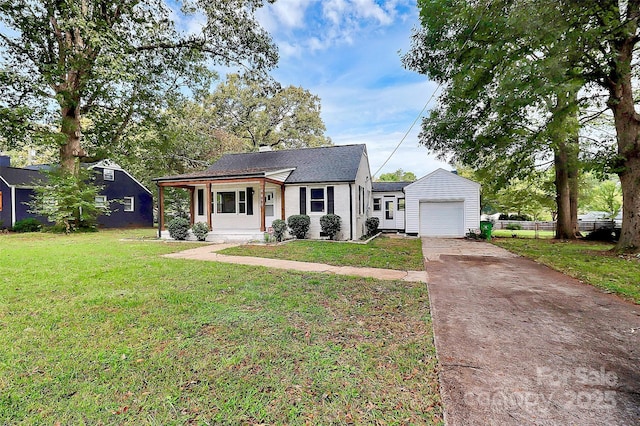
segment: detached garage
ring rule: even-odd
[[[404,188],[405,196],[406,234],[433,237],[464,237],[468,229],[479,229],[480,217],[480,184],[443,169],[437,170],[412,183]]]

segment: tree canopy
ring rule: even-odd
[[[466,0],[419,0],[422,27],[415,32],[411,51],[404,58],[405,65],[443,84],[440,104],[423,123],[421,142],[439,154],[476,167],[487,167],[493,163],[502,165],[501,177],[505,181],[518,177],[522,178],[552,155],[555,162],[558,212],[571,210],[571,216],[576,217],[577,205],[578,136],[581,122],[606,115],[599,111],[593,114],[581,114],[586,106],[608,108],[616,130],[617,152],[607,165],[620,176],[624,198],[623,230],[618,249],[638,250],[640,242],[640,116],[634,111],[633,80],[638,62],[636,47],[639,41],[640,0],[604,0],[599,2],[540,0],[474,2]],[[599,139],[595,133],[584,140]],[[590,144],[589,149],[596,149],[596,145]]]
[[[377,181],[386,182],[412,182],[416,180],[416,175],[412,172],[406,172],[402,169],[398,169],[394,172],[386,173],[382,174],[378,177]]]
[[[324,135],[326,129],[320,115],[320,99],[301,87],[289,86],[283,87],[277,82],[270,79],[256,78],[250,75],[230,74],[225,81],[219,84],[213,93],[203,99],[202,106],[215,121],[215,127],[244,140],[252,149],[257,149],[261,146],[268,146],[275,149],[311,147],[330,145],[332,141]]]
[[[68,171],[76,169],[77,159],[91,155],[107,155],[134,124],[159,115],[167,106],[167,100],[182,96],[185,92],[200,93],[207,90],[214,75],[210,67],[214,65],[237,66],[260,71],[267,70],[277,62],[277,52],[269,36],[254,19],[254,12],[263,5],[263,0],[187,1],[174,3],[161,0],[70,0],[66,1],[0,0],[0,49],[2,56],[0,63],[0,85],[3,95],[0,99],[0,134],[6,147],[23,143],[49,144],[59,148],[61,166]],[[201,24],[188,26],[185,21],[192,18]]]

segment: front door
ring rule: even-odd
[[[394,216],[395,214],[395,197],[384,197],[384,214],[382,226],[382,229],[396,229],[396,225]]]
[[[275,220],[275,191],[265,191],[265,224],[266,228],[271,228],[273,220]]]

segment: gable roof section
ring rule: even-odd
[[[372,192],[402,192],[405,187],[413,182],[372,182]]]
[[[10,167],[0,167],[0,177],[7,185],[17,187],[24,187],[31,188],[41,181],[47,178],[40,172],[41,171]]]
[[[456,173],[451,172],[441,168],[439,168],[434,171],[415,181],[410,183],[407,187],[408,188],[419,182],[421,182],[425,180],[429,180],[430,178],[435,176],[441,174],[446,177],[454,180],[456,179],[464,182],[468,185],[472,185],[479,188],[481,185],[478,183],[469,179],[465,178],[461,176]]]
[[[285,150],[235,154],[226,154],[204,171],[182,175],[162,177],[153,180],[160,181],[205,178],[262,177],[266,176],[275,172],[292,170],[283,182],[288,183],[355,182],[362,156],[367,152],[364,144]]]

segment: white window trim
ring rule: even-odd
[[[107,197],[104,195],[96,195],[95,198],[95,206],[99,208],[106,208],[107,206]]]
[[[126,212],[134,212],[135,210],[135,197],[124,197],[124,200],[130,200],[131,202],[131,206],[128,210],[126,202],[125,204],[124,202],[123,211]]]
[[[234,190],[226,190],[214,191],[213,196],[214,201],[215,199],[215,206],[213,214],[220,215],[238,215],[247,216],[247,203],[248,203],[246,191],[245,189],[236,189]],[[218,212],[218,201],[217,196],[221,193],[235,193],[235,212]],[[245,192],[245,200],[241,202],[240,199],[240,192]],[[240,204],[244,204],[244,213],[240,213]]]
[[[103,171],[103,180],[106,181],[115,181],[115,171],[114,169],[104,168]]]
[[[327,187],[325,186],[323,187],[309,187],[308,211],[310,215],[325,215],[327,210]],[[323,207],[322,211],[312,211],[312,201],[320,201],[320,199],[312,199],[312,193],[314,189],[322,189],[323,193],[323,197],[322,199],[323,203]]]

